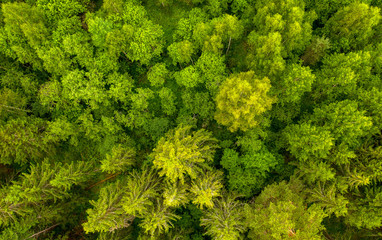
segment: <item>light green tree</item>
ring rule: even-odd
[[[126,181],[122,180],[119,180],[106,186],[101,188],[100,192],[99,197],[96,201],[93,200],[89,203],[94,207],[86,211],[88,215],[87,220],[83,225],[84,230],[88,233],[93,232],[107,232],[112,231],[130,226],[135,217],[124,212],[122,207],[121,200],[126,190]]]
[[[200,77],[199,73],[194,66],[189,66],[185,68],[178,72],[174,73],[174,77],[175,77],[177,83],[181,86],[188,88],[196,87],[198,84],[202,83],[203,79],[203,78]]]
[[[208,171],[205,173],[201,173],[199,177],[193,180],[192,180],[190,192],[191,194],[192,202],[202,209],[205,207],[209,208],[213,208],[214,204],[213,199],[217,197],[221,196],[221,189],[223,188],[222,181],[222,177],[223,173],[219,171]]]
[[[111,149],[111,153],[106,155],[106,158],[101,161],[101,170],[104,172],[111,173],[122,172],[127,170],[127,168],[135,164],[135,155],[136,153],[134,148],[129,147],[125,147],[120,144],[115,146]]]
[[[158,201],[157,201],[153,207],[145,216],[140,225],[143,228],[145,232],[150,234],[151,238],[156,238],[160,235],[169,231],[169,229],[173,227],[173,223],[172,222],[180,218],[180,217],[175,214],[167,207],[162,203]]]
[[[352,49],[358,49],[367,44],[369,40],[373,33],[373,27],[377,25],[381,19],[380,10],[378,7],[372,7],[365,3],[358,2],[354,2],[348,6],[346,6],[337,11],[327,22],[325,26],[325,33],[333,40],[337,41],[337,48]]]
[[[161,100],[161,104],[163,112],[170,116],[174,114],[176,111],[176,97],[172,90],[166,87],[162,87],[159,91],[158,93]]]
[[[156,63],[148,72],[147,77],[149,81],[152,86],[157,87],[162,86],[165,82],[169,74],[169,72],[167,69],[165,64],[163,63]]]
[[[189,184],[185,183],[186,184],[181,184],[180,182],[174,183],[167,181],[166,182],[166,183],[164,191],[163,190],[164,204],[168,207],[179,207],[189,202],[189,192],[187,191],[190,187]]]
[[[319,127],[313,126],[307,123],[303,123],[299,125],[290,125],[284,130],[284,134],[287,144],[287,148],[298,160],[305,161],[311,158],[328,158],[330,151],[334,145],[334,139],[331,133],[323,128]]]
[[[225,58],[217,54],[209,52],[203,52],[195,64],[195,66],[198,71],[200,76],[203,80],[202,80],[205,84],[206,87],[210,92],[213,96],[217,94],[219,87],[224,80],[227,76],[227,71],[225,62]]]
[[[346,100],[344,101],[331,103],[331,104],[322,106],[321,108],[315,108],[314,113],[310,118],[313,124],[323,127],[324,130],[330,131],[336,142],[338,146],[342,143],[350,147],[354,147],[359,146],[360,140],[362,137],[366,136],[371,133],[372,127],[372,122],[370,117],[365,116],[365,111],[358,110],[358,103],[355,101]]]
[[[49,32],[46,23],[46,19],[41,9],[34,6],[33,7],[25,3],[4,3],[2,6],[2,17],[4,24],[1,31],[2,32],[1,36],[4,40],[0,42],[2,46],[0,49],[5,55],[14,59],[24,64],[26,63],[31,64],[37,69],[41,69],[42,65],[42,62],[36,54],[36,49],[40,47],[48,38]]]
[[[248,65],[251,69],[255,70],[260,73],[264,76],[276,76],[282,72],[285,68],[286,63],[282,56],[282,38],[279,32],[270,32],[265,35],[261,35],[253,31],[248,36],[248,41],[253,49],[248,55],[247,58]]]
[[[191,126],[180,126],[177,128],[169,131],[166,135],[166,137],[162,137],[153,151],[152,155],[154,167],[158,169],[160,176],[165,176],[169,181],[174,182],[179,181],[183,184],[188,176],[193,179],[197,178],[200,171],[207,166],[205,162],[212,161],[215,150],[217,147],[217,140],[210,135],[212,134],[202,129],[195,132],[191,132]]]
[[[186,64],[192,61],[192,56],[194,52],[194,48],[192,43],[188,40],[184,40],[184,41],[172,43],[168,48],[168,51],[169,55],[173,61],[173,65],[179,63],[180,65],[185,64]]]
[[[5,124],[0,126],[0,162],[4,164],[11,164],[13,163],[24,164],[30,161],[41,161],[43,157],[45,157],[54,152],[55,148],[55,142],[49,140],[49,137],[44,132],[46,125],[43,120],[36,118],[17,118],[9,121]]]
[[[219,92],[216,98],[216,104],[217,110],[215,114],[215,119],[221,124],[227,126],[231,132],[239,130],[245,131],[257,125],[260,120],[261,114],[270,109],[275,100],[275,99],[269,96],[268,93],[271,87],[269,79],[265,77],[261,79],[252,71],[232,75],[226,79],[220,87]]]
[[[302,190],[304,186],[298,181],[287,183],[283,181],[278,184],[273,184],[266,187],[260,195],[256,199],[254,204],[246,205],[246,221],[250,230],[248,235],[249,239],[279,240],[292,238],[297,239],[313,239],[318,240],[322,239],[322,230],[324,230],[322,223],[323,219],[327,216],[321,208],[314,204],[308,207]]]
[[[141,218],[145,216],[151,209],[158,194],[158,186],[160,183],[157,174],[154,170],[145,167],[140,171],[132,171],[129,176],[126,186],[127,189],[121,200],[121,202],[124,212],[130,215],[136,216]]]
[[[94,176],[93,167],[92,163],[81,161],[66,163],[54,162],[48,159],[44,159],[41,163],[30,165],[29,173],[25,173],[18,179],[11,184],[4,187],[1,192],[3,197],[0,201],[0,225],[7,225],[11,222],[18,222],[18,218],[26,219],[30,217],[35,218],[40,214],[40,223],[49,222],[54,218],[59,219],[57,215],[64,214],[59,204],[62,204],[70,198],[75,198],[71,191],[76,184],[79,187]]]
[[[243,204],[238,200],[237,201],[238,196],[233,193],[223,193],[221,198],[214,200],[214,207],[208,209],[204,211],[203,217],[201,219],[201,225],[205,226],[207,229],[206,233],[214,239],[237,240],[242,238],[241,234],[246,230],[244,220],[243,208]]]

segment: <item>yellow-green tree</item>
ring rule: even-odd
[[[225,80],[221,86],[218,94],[216,98],[216,104],[217,110],[215,114],[215,118],[217,122],[228,127],[231,132],[239,130],[245,131],[257,125],[260,119],[261,114],[270,109],[272,104],[276,100],[269,96],[268,93],[271,87],[270,80],[266,77],[259,79],[252,70],[248,72],[243,72],[232,76]]]
[[[243,205],[240,201],[236,200],[239,196],[238,196],[233,193],[224,193],[221,198],[214,201],[214,207],[206,210],[203,217],[201,219],[201,225],[205,226],[207,230],[206,234],[212,237],[212,239],[218,239],[233,240],[242,239],[241,233],[242,233],[246,230],[243,211]]]
[[[368,42],[373,33],[373,27],[377,25],[381,19],[380,10],[378,7],[372,7],[365,3],[355,2],[339,10],[329,19],[324,28],[324,32],[330,36],[330,38],[339,44],[339,46],[346,48],[355,49],[365,46]]]
[[[214,204],[213,199],[216,197],[221,196],[221,190],[223,186],[221,182],[222,182],[222,177],[223,173],[219,171],[209,171],[203,174],[192,182],[192,185],[190,191],[193,197],[193,203],[199,206],[202,210],[205,205],[208,208],[213,208]]]
[[[159,175],[164,176],[174,183],[179,180],[183,183],[186,177],[189,176],[193,179],[195,179],[199,171],[204,168],[206,161],[211,161],[213,157],[216,148],[217,148],[216,139],[211,136],[211,134],[203,129],[191,133],[191,126],[181,126],[167,133],[165,137],[161,138],[158,143],[152,154],[153,158],[154,167],[159,169]]]

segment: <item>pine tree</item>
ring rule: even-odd
[[[53,153],[55,142],[49,141],[47,136],[44,132],[46,125],[43,120],[36,118],[17,118],[9,121],[4,125],[0,125],[0,162],[7,164],[15,163],[22,164],[28,163],[30,161],[40,161],[43,157]]]
[[[205,173],[200,174],[200,176],[194,180],[192,180],[191,188],[190,190],[192,202],[197,205],[202,209],[205,207],[210,208],[214,207],[213,199],[217,197],[221,196],[221,190],[223,187],[222,182],[222,178],[223,172],[217,171],[208,171]]]
[[[161,183],[158,178],[157,173],[153,170],[144,167],[141,172],[135,171],[131,172],[128,179],[127,184],[127,189],[121,201],[124,212],[131,215],[139,217],[144,217],[147,212],[151,209],[158,194],[158,185]]]
[[[206,167],[206,161],[211,161],[216,148],[217,148],[217,140],[211,137],[211,134],[203,129],[195,132],[191,132],[191,126],[179,126],[179,127],[168,132],[165,137],[160,139],[152,154],[154,167],[158,169],[160,176],[165,176],[169,181],[173,182],[180,181],[184,183],[187,176],[193,179],[197,177],[199,172]]]
[[[94,208],[86,210],[88,215],[87,220],[83,225],[85,232],[111,232],[121,228],[129,227],[135,217],[124,212],[121,200],[124,195],[126,191],[126,180],[122,179],[101,188],[98,200],[96,201],[92,200],[90,202],[93,207]]]
[[[189,192],[187,191],[190,187],[188,184],[174,183],[167,181],[165,187],[164,192],[163,190],[164,205],[168,207],[179,207],[184,205],[189,202],[190,197],[189,196]]]
[[[172,211],[160,202],[158,200],[151,209],[145,216],[143,220],[140,225],[143,229],[144,229],[145,233],[149,233],[152,238],[154,237],[158,237],[160,235],[169,231],[169,229],[173,227],[173,225],[172,221],[179,219],[179,216],[171,212]]]
[[[126,171],[128,167],[134,165],[135,161],[134,156],[135,158],[135,149],[128,147],[124,147],[120,144],[121,145],[114,146],[110,154],[107,154],[106,159],[102,160],[101,163],[101,170],[104,172],[113,173]]]
[[[304,195],[302,191],[303,187],[299,181],[293,181],[287,184],[284,180],[278,184],[274,184],[267,186],[253,204],[246,206],[246,220],[250,231],[248,235],[249,239],[267,239],[278,240],[291,238],[300,239],[322,239],[322,233],[321,232],[324,228],[321,221],[327,216],[321,208],[314,204],[308,207]]]
[[[214,207],[210,208],[205,211],[201,220],[201,225],[205,226],[207,229],[206,233],[214,239],[218,239],[233,240],[241,239],[241,235],[245,230],[243,209],[243,205],[240,201],[236,200],[238,196],[231,193],[223,193],[221,199],[214,199]]]

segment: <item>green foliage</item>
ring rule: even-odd
[[[145,215],[145,217],[141,223],[140,226],[144,229],[145,233],[149,233],[152,237],[157,236],[164,233],[167,233],[169,229],[173,227],[172,221],[173,221],[179,218],[178,216],[169,211],[167,207],[165,207],[162,203],[158,202],[157,202],[152,210]]]
[[[381,224],[382,218],[381,214],[376,210],[380,208],[381,201],[381,197],[382,197],[380,188],[366,188],[363,197],[364,198],[354,202],[349,206],[350,213],[347,222],[351,225],[355,226],[359,229],[365,228],[368,229],[373,229],[379,227]]]
[[[199,8],[192,8],[189,13],[185,17],[180,19],[174,32],[174,36],[173,36],[175,41],[182,40],[191,40],[193,32],[193,30],[197,24],[203,22],[207,21],[207,14],[204,12]]]
[[[359,96],[360,103],[363,109],[367,110],[367,115],[372,117],[373,125],[377,127],[379,128],[377,129],[382,129],[382,117],[381,115],[382,111],[381,107],[382,99],[382,93],[381,91],[376,89],[377,88],[373,88],[369,91],[363,90],[360,91]]]
[[[309,10],[313,10],[316,12],[318,20],[323,23],[326,23],[329,18],[341,8],[346,6],[355,1],[353,0],[339,0],[335,1],[329,0],[316,1],[312,0],[306,0],[306,6]]]
[[[168,207],[177,207],[181,206],[185,204],[189,201],[189,195],[187,191],[189,187],[187,184],[175,183],[166,182],[168,183],[165,185],[165,189],[163,193],[164,201],[164,205]]]
[[[41,10],[36,7],[33,7],[25,3],[2,3],[2,9],[4,25],[2,36],[6,42],[4,46],[1,48],[3,53],[7,56],[16,59],[22,63],[30,63],[36,68],[41,68],[41,61],[37,56],[35,50],[47,40],[48,34],[48,30],[45,24],[46,19],[45,19]]]
[[[77,162],[63,165],[58,163],[52,165],[48,160],[44,160],[41,164],[32,165],[29,174],[25,174],[20,181],[15,182],[9,187],[7,195],[2,199],[6,202],[10,202],[16,204],[20,204],[22,203],[27,204],[43,202],[45,201],[63,199],[69,196],[68,192],[73,185],[77,185],[86,181],[89,179],[91,172],[91,164],[86,162]]]
[[[169,55],[172,59],[174,64],[181,63],[179,64],[189,63],[191,60],[192,62],[192,57],[194,50],[192,43],[187,40],[184,40],[184,41],[171,44],[168,48]]]
[[[254,204],[246,206],[246,218],[249,229],[250,227],[249,239],[286,239],[290,238],[303,239],[323,239],[321,232],[324,228],[321,222],[326,215],[321,208],[316,205],[307,206],[302,195],[300,194],[303,186],[298,182],[292,182],[288,184],[281,182],[280,183],[267,186],[256,200]]]
[[[315,202],[320,206],[325,209],[325,210],[328,214],[332,214],[333,213],[338,217],[346,215],[348,211],[347,206],[349,202],[344,196],[337,192],[337,187],[333,184],[329,185],[325,184],[323,184],[319,182],[314,189],[308,190],[309,195],[309,201],[314,202]]]
[[[107,78],[107,82],[110,86],[107,93],[108,93],[108,97],[118,102],[118,101],[124,104],[126,104],[129,100],[131,96],[133,87],[133,80],[130,75],[126,74],[119,74],[115,72],[110,74]]]
[[[305,161],[312,158],[327,158],[334,143],[334,139],[329,131],[327,131],[320,127],[316,127],[306,123],[299,125],[289,125],[284,133],[286,141],[287,141],[288,149],[296,158],[302,161]]]
[[[226,73],[225,58],[213,53],[207,52],[203,52],[197,61],[195,65],[197,69],[200,74],[200,77],[205,84],[207,89],[214,95],[216,94],[219,88],[220,84],[224,81],[226,77]]]
[[[313,86],[314,90],[314,97],[319,101],[325,100],[331,102],[336,99],[341,100],[345,97],[353,97],[356,93],[357,86],[361,85],[368,88],[372,82],[370,60],[371,57],[369,52],[353,52],[346,55],[344,54],[334,54],[328,57],[323,60],[323,66],[317,76],[317,80]]]
[[[360,138],[365,136],[370,133],[371,128],[372,124],[370,117],[365,116],[365,111],[359,111],[357,102],[353,101],[345,100],[346,101],[337,102],[315,109],[311,119],[314,124],[321,126],[326,130],[330,131],[337,142],[346,144],[350,146],[356,146],[359,144]]]
[[[153,239],[157,240],[248,239],[324,239],[364,239],[381,238],[382,124],[382,57],[380,0],[321,0],[159,0],[151,1],[129,0],[33,0],[21,1],[2,0],[0,8],[0,187],[0,239]]]
[[[243,210],[243,204],[239,201],[237,199],[238,196],[232,193],[228,194],[224,194],[223,197],[214,201],[214,207],[206,210],[201,220],[202,225],[206,226],[207,231],[206,233],[215,239],[223,239],[232,240],[241,239],[241,235],[245,230]]]
[[[155,168],[159,169],[159,176],[165,176],[170,182],[175,182],[179,180],[183,183],[186,177],[188,176],[194,179],[201,170],[206,167],[206,161],[211,161],[215,150],[217,148],[216,139],[212,138],[210,133],[203,129],[190,133],[191,127],[189,126],[179,126],[178,128],[170,131],[165,135],[167,136],[160,139],[152,154],[154,166]]]
[[[313,160],[309,160],[303,163],[299,163],[298,168],[299,168],[298,173],[298,175],[303,176],[304,180],[309,184],[313,184],[317,182],[319,182],[326,183],[326,182],[334,180],[334,179],[336,175],[335,170],[327,163],[323,161],[318,161],[317,159],[313,158],[311,159]]]
[[[347,6],[342,8],[337,11],[328,21],[325,26],[325,32],[332,40],[338,41],[339,45],[338,48],[342,47],[344,49],[358,49],[368,43],[369,39],[372,35],[373,31],[373,27],[378,24],[381,18],[379,13],[380,9],[376,7],[370,7],[367,3],[355,2]]]
[[[77,15],[81,13],[85,12],[86,8],[86,4],[85,6],[86,1],[76,0],[54,1],[55,0],[37,0],[36,3],[37,7],[38,7],[44,11],[44,12],[50,20],[56,20],[65,18]]]
[[[122,199],[122,205],[124,212],[130,215],[141,217],[145,216],[149,211],[151,206],[153,206],[153,200],[157,194],[157,186],[159,182],[155,172],[152,170],[145,168],[141,172],[133,171],[130,175],[128,180],[126,184],[127,189]]]
[[[159,63],[155,65],[149,70],[148,75],[147,77],[150,82],[151,85],[155,87],[157,87],[162,86],[165,82],[169,74],[169,72],[166,68],[165,64],[161,63]]]
[[[125,181],[118,181],[107,186],[102,188],[101,188],[99,197],[97,201],[92,200],[91,203],[94,208],[86,210],[88,215],[87,220],[83,225],[85,232],[95,232],[97,231],[102,232],[113,231],[117,229],[122,228],[129,226],[134,219],[134,216],[129,215],[124,212],[122,207],[121,200],[126,188]]]
[[[245,131],[258,125],[261,114],[270,109],[274,99],[267,94],[271,86],[268,78],[259,79],[252,70],[251,72],[245,72],[235,75],[233,75],[226,79],[220,87],[219,92],[216,98],[217,110],[215,114],[215,119],[221,124],[227,126],[231,132],[239,130]]]
[[[309,65],[313,66],[314,65],[318,62],[324,57],[326,52],[330,47],[331,46],[330,41],[328,38],[318,37],[316,39],[315,37],[305,50],[304,54],[301,58],[303,61],[305,65]]]
[[[202,209],[205,207],[209,208],[213,208],[214,206],[213,202],[213,198],[220,196],[220,193],[223,186],[221,182],[222,182],[222,172],[219,171],[213,172],[208,171],[208,172],[202,174],[196,179],[192,181],[190,192],[191,192],[193,200],[192,202],[197,205]]]
[[[237,145],[241,147],[241,154],[232,149],[225,149],[221,160],[221,164],[228,172],[228,181],[229,189],[237,191],[248,197],[258,192],[261,188],[265,186],[267,180],[274,171],[279,167],[280,163],[279,156],[270,152],[256,133],[253,131],[238,140]]]
[[[174,76],[178,85],[188,88],[196,87],[198,84],[202,83],[203,79],[200,76],[196,69],[192,66],[189,66],[183,69],[179,72],[174,73]]]
[[[310,92],[313,84],[315,80],[315,76],[308,67],[303,67],[299,65],[295,64],[291,64],[284,72],[280,79],[273,84],[272,85],[278,90],[275,90],[277,94],[278,101],[277,103],[283,106],[289,103],[295,103],[300,101],[302,97],[306,92]]]
[[[281,55],[282,47],[282,39],[280,33],[276,32],[272,32],[265,35],[260,35],[255,32],[251,32],[248,36],[248,42],[253,50],[249,54],[247,58],[248,66],[258,72],[265,76],[273,76],[277,75],[285,69],[285,62]]]
[[[207,23],[201,22],[196,25],[193,31],[193,39],[201,49],[205,52],[209,52],[217,54],[222,52],[225,42],[227,45],[226,54],[230,47],[232,40],[238,40],[242,35],[243,30],[243,26],[236,16],[225,14],[221,17],[212,19],[211,21]]]
[[[25,116],[28,111],[26,110],[25,109],[27,103],[27,99],[24,98],[15,92],[7,88],[3,88],[0,93],[0,98],[1,102],[0,107],[0,116],[1,114],[3,120],[5,120],[13,116]]]
[[[30,161],[41,161],[43,157],[54,151],[54,142],[48,140],[46,134],[44,133],[45,125],[41,119],[27,118],[18,118],[9,121],[4,125],[0,125],[0,159],[2,164],[10,164],[15,163],[24,164]]]
[[[101,161],[101,169],[103,172],[112,173],[121,172],[126,171],[128,167],[134,165],[135,161],[134,156],[135,158],[135,151],[134,149],[129,147],[125,147],[121,145],[116,145],[118,146],[114,146],[110,154],[107,154],[105,159]]]
[[[213,117],[214,105],[209,94],[205,92],[186,91],[182,96],[183,104],[183,106],[187,112],[188,113],[193,114],[193,117],[199,116],[202,119],[212,119]]]
[[[161,105],[164,113],[169,114],[167,115],[172,115],[176,112],[176,108],[175,104],[176,98],[174,93],[169,88],[163,87],[159,92],[159,96],[161,100]]]
[[[300,0],[277,0],[273,1],[258,1],[256,4],[257,12],[253,20],[255,28],[248,36],[248,42],[251,46],[251,50],[248,56],[249,67],[264,76],[273,76],[278,74],[284,70],[285,66],[285,62],[282,58],[289,57],[293,57],[295,53],[300,54],[308,44],[312,36],[312,23],[315,16],[311,13],[305,13],[304,8],[304,2]]]
[[[88,162],[82,161],[61,164],[60,162],[53,162],[46,159],[38,164],[31,165],[29,172],[21,175],[19,179],[12,181],[12,184],[4,185],[1,190],[2,198],[0,201],[0,223],[2,226],[2,235],[0,235],[0,239],[19,239],[30,238],[33,234],[41,231],[41,228],[48,228],[54,225],[55,227],[59,225],[64,221],[68,224],[78,224],[78,217],[74,215],[75,209],[80,205],[84,204],[84,199],[75,194],[75,190],[85,183],[94,176],[92,170],[93,164]],[[73,217],[69,220],[65,217],[66,213]]]

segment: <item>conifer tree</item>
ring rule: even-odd
[[[111,154],[107,154],[106,159],[104,159],[101,163],[101,170],[105,172],[112,173],[121,172],[127,170],[126,168],[130,166],[134,165],[135,150],[133,148],[125,147],[121,146],[123,145],[118,145],[113,147]]]
[[[107,232],[112,231],[130,226],[135,217],[124,212],[122,205],[121,200],[123,196],[126,191],[126,180],[117,180],[117,181],[106,186],[101,189],[99,197],[97,201],[92,200],[90,203],[94,208],[86,210],[88,215],[87,220],[83,225],[85,232]]]
[[[173,221],[179,218],[178,216],[171,212],[171,210],[166,207],[162,202],[157,201],[152,208],[145,216],[140,226],[144,229],[145,233],[149,233],[152,238],[156,237],[156,238],[160,235],[169,231],[169,229],[173,227],[173,225],[172,221]]]
[[[211,161],[216,148],[217,148],[216,139],[212,138],[211,134],[203,129],[199,130],[195,132],[191,132],[191,126],[179,126],[179,127],[168,132],[165,137],[160,139],[152,154],[154,167],[158,169],[160,176],[164,176],[173,182],[180,181],[184,183],[186,178],[189,177],[195,179],[200,171],[207,166],[206,162]]]
[[[241,234],[246,230],[244,222],[243,204],[237,200],[238,196],[231,193],[223,193],[222,197],[214,200],[214,207],[206,210],[201,220],[201,225],[205,226],[207,229],[206,233],[214,239],[219,239],[234,240],[241,239]]]
[[[44,121],[36,118],[17,118],[9,121],[4,125],[0,125],[0,162],[7,164],[15,163],[22,164],[28,163],[30,161],[38,161],[54,151],[54,142],[49,141],[45,133],[44,134],[45,126]]]
[[[157,196],[157,187],[159,183],[156,173],[146,167],[141,171],[134,171],[130,173],[127,179],[123,178],[102,188],[100,192],[100,195],[97,201],[92,200],[90,203],[93,205],[93,208],[87,210],[88,216],[88,221],[83,224],[85,232],[111,232],[118,229],[127,227],[131,225],[133,220],[137,217],[142,218],[148,214],[154,206],[153,203]]]
[[[303,239],[322,239],[321,232],[324,228],[321,222],[327,216],[322,209],[316,205],[307,206],[302,191],[303,186],[297,181],[287,183],[283,182],[267,186],[256,200],[254,204],[246,206],[246,220],[250,231],[248,235],[249,239],[286,239],[290,238]]]
[[[214,207],[213,200],[215,198],[221,196],[221,189],[223,188],[222,181],[222,172],[218,171],[210,171],[201,174],[198,178],[192,181],[190,192],[193,200],[192,202],[197,205],[202,209],[205,207],[210,208]]]

